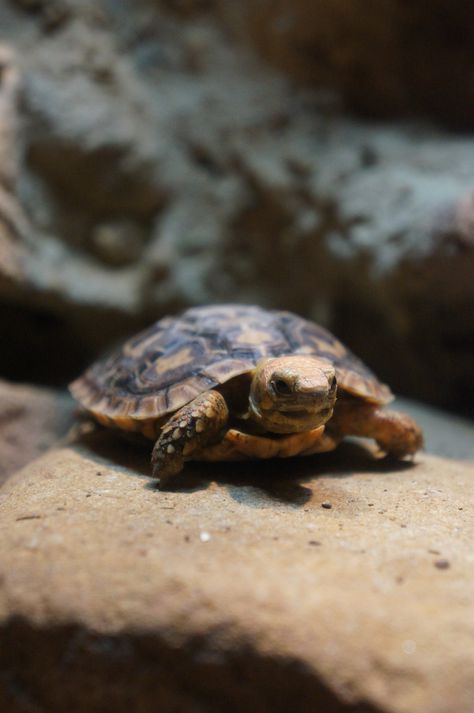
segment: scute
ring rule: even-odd
[[[370,370],[327,330],[292,313],[241,305],[220,305],[191,308],[176,318],[166,317],[131,339],[107,358],[97,362],[70,386],[73,396],[88,410],[116,423],[133,423],[161,417],[178,409],[203,392],[251,370],[260,359],[288,354],[312,354],[329,360],[334,364],[340,388],[354,395],[375,403],[384,404],[393,399],[389,388],[379,382]]]

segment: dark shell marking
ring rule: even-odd
[[[377,404],[387,404],[393,397],[388,387],[380,383],[369,369],[327,330],[290,312],[265,310],[257,307],[240,305],[223,305],[192,308],[174,318],[168,317],[160,320],[127,342],[107,358],[96,363],[71,385],[71,392],[80,403],[104,423],[113,421],[116,426],[131,429],[133,421],[150,421],[175,411],[202,393],[239,375],[251,371],[261,358],[293,354],[312,354],[329,360],[334,364],[340,389]]]

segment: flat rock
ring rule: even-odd
[[[12,473],[36,458],[65,435],[73,422],[74,403],[64,392],[28,385],[16,384],[0,381],[0,484]]]
[[[176,492],[160,492],[149,477],[148,452],[119,442],[106,432],[91,432],[78,443],[49,452],[9,480],[0,494],[0,711],[72,711],[157,711],[340,711],[416,713],[471,713],[474,696],[474,528],[473,465],[423,454],[412,464],[390,464],[351,443],[328,456],[253,464],[190,466]]]

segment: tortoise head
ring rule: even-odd
[[[328,362],[313,356],[303,355],[292,355],[265,359],[258,363],[254,372],[251,385],[249,409],[250,417],[261,425],[265,430],[276,433],[289,433],[307,431],[323,425],[331,418],[336,398],[337,385],[334,367]]]

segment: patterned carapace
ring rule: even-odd
[[[314,355],[328,360],[335,366],[339,392],[347,392],[375,404],[386,404],[393,398],[390,389],[379,381],[369,369],[327,330],[290,312],[266,310],[255,306],[235,305],[193,307],[177,317],[165,317],[131,339],[107,358],[96,363],[80,378],[72,384],[71,391],[81,404],[103,421],[130,430],[133,423],[160,418],[175,411],[202,393],[243,374],[251,372],[262,358],[296,354]]]

